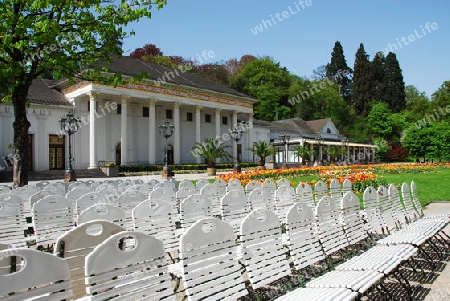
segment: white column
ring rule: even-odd
[[[232,156],[235,158],[237,158],[237,142],[236,144],[234,140],[232,140]],[[234,129],[237,125],[237,111],[233,111],[232,120],[232,129]]]
[[[128,130],[128,126],[127,122],[128,120],[127,116],[128,112],[127,107],[127,102],[129,98],[130,97],[126,95],[122,95],[121,98],[121,104],[122,102],[121,109],[121,165],[126,165],[128,162],[128,136],[127,132]]]
[[[354,162],[355,161],[356,153],[356,148],[357,147],[353,146],[353,156],[352,161]]]
[[[248,122],[247,126],[248,126],[247,132],[248,136],[248,147],[251,148],[253,147],[253,113],[249,113],[248,118]],[[248,151],[248,161],[253,161],[253,153],[250,151]]]
[[[89,122],[89,164],[88,169],[96,169],[97,167],[97,162],[96,151],[97,153],[96,144],[96,135],[95,117],[96,105],[96,101],[98,97],[98,93],[92,91],[88,93],[90,103]]]
[[[175,101],[174,106],[174,112],[173,116],[174,120],[174,128],[175,126],[174,135],[174,151],[173,149],[174,157],[174,163],[176,164],[180,164],[180,156],[181,150],[180,135],[181,131],[180,120],[180,113],[179,115],[180,110],[179,110],[181,103]]]
[[[155,105],[157,101],[154,99],[150,99],[148,100],[149,110],[149,159],[149,164],[155,164],[156,162],[156,118]]]
[[[195,119],[196,127],[196,136],[195,141],[199,143],[201,142],[201,112],[202,106],[196,106],[196,121]],[[197,163],[201,163],[201,159],[200,157],[196,157],[196,161]]]
[[[221,124],[221,113],[220,115],[221,109],[216,109],[215,112],[215,131],[216,137],[221,137],[221,128],[220,130]]]

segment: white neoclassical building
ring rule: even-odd
[[[154,164],[164,164],[165,139],[160,136],[158,126],[167,121],[173,124],[175,129],[173,134],[168,140],[168,160],[169,164],[190,163],[200,163],[200,159],[192,156],[191,151],[197,142],[201,142],[204,137],[218,137],[225,143],[232,145],[232,153],[234,157],[238,156],[242,161],[255,161],[259,160],[248,149],[257,140],[271,141],[280,146],[279,133],[288,132],[292,135],[288,148],[288,162],[298,162],[298,158],[293,158],[289,153],[290,147],[300,143],[313,143],[318,136],[323,138],[321,145],[337,143],[343,138],[329,119],[306,122],[300,119],[271,122],[260,121],[253,118],[253,105],[257,100],[239,92],[178,68],[172,68],[128,57],[122,57],[107,65],[110,74],[120,74],[126,79],[145,73],[151,77],[138,83],[129,83],[115,87],[82,80],[73,85],[64,80],[56,82],[51,80],[39,79],[35,80],[29,92],[28,118],[31,124],[29,131],[29,169],[35,171],[68,168],[68,137],[61,132],[58,120],[70,111],[81,120],[79,131],[73,135],[72,146],[73,164],[75,169],[92,169],[97,167],[101,161],[115,162],[119,164],[145,163]],[[0,170],[8,165],[12,151],[9,146],[13,143],[13,130],[12,126],[14,119],[12,104],[0,103],[0,157],[5,158],[0,163]],[[230,132],[238,124],[243,124],[244,135],[237,143],[230,137]],[[358,144],[347,144],[349,152],[357,150]],[[274,157],[277,162],[283,162],[280,154]]]

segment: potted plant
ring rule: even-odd
[[[202,143],[196,142],[195,146],[191,153],[194,157],[201,157],[206,161],[207,165],[207,175],[209,176],[216,175],[216,159],[223,159],[230,160],[232,157],[228,151],[231,145],[225,145],[224,142],[217,138],[209,137],[205,137]]]
[[[311,150],[310,146],[307,144],[303,145],[298,145],[295,147],[293,152],[294,156],[295,157],[302,158],[302,163],[305,164],[310,160],[311,155],[315,155],[315,154],[314,150]]]
[[[271,146],[265,141],[260,140],[258,141],[253,143],[253,148],[249,148],[247,149],[259,157],[257,169],[262,170],[266,169],[265,165],[266,163],[265,161],[266,157],[273,155],[277,152],[277,149]]]

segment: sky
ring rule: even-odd
[[[414,85],[419,91],[423,91],[428,97],[440,87],[444,81],[450,80],[450,60],[449,56],[450,42],[450,0],[444,0],[257,0],[167,0],[167,5],[160,10],[153,9],[151,19],[143,19],[126,27],[135,31],[135,36],[125,38],[123,48],[127,56],[134,50],[146,44],[155,44],[166,55],[175,55],[194,59],[200,63],[220,62],[250,54],[258,57],[269,56],[286,68],[293,74],[311,79],[313,69],[329,63],[335,42],[340,40],[348,66],[353,68],[356,51],[362,43],[371,61],[378,51],[392,51],[397,55],[406,85]]]

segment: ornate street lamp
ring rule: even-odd
[[[319,149],[319,164],[322,164],[323,157],[323,153],[322,146],[324,144],[324,140],[322,136],[320,134],[319,136],[315,138],[317,142]]]
[[[173,174],[169,166],[168,165],[168,140],[172,135],[175,129],[175,126],[171,123],[169,121],[165,121],[164,123],[158,126],[161,137],[165,138],[165,148],[164,165],[162,173],[162,177],[165,178],[170,178],[174,175]]]
[[[237,149],[238,141],[241,139],[245,131],[244,130],[241,125],[235,125],[235,127],[231,130],[230,134],[233,140],[235,141],[236,145],[236,151]],[[236,152],[235,165],[233,171],[233,173],[241,173],[241,167],[239,157],[237,153]]]
[[[76,176],[73,167],[72,163],[74,159],[72,156],[71,145],[71,135],[78,131],[80,127],[79,124],[81,120],[73,115],[70,111],[68,114],[59,119],[60,128],[64,133],[68,135],[68,139],[69,145],[68,149],[69,151],[69,159],[68,157],[69,168],[65,172],[65,182],[69,182],[76,181]]]
[[[285,153],[283,157],[283,168],[288,168],[287,162],[288,156],[288,151],[287,146],[290,139],[290,134],[288,134],[285,132],[282,133],[284,134],[280,134],[279,137],[279,138],[283,143],[285,147]]]

